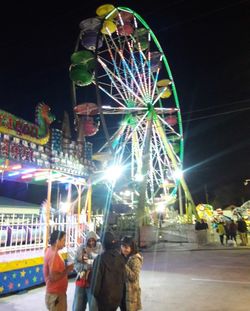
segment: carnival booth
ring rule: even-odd
[[[42,269],[44,250],[48,245],[48,239],[51,232],[55,229],[64,230],[67,236],[66,247],[63,251],[64,260],[73,255],[75,249],[83,237],[84,232],[89,229],[91,210],[91,186],[89,178],[93,170],[92,159],[92,145],[84,139],[75,141],[69,138],[69,124],[64,122],[61,129],[49,128],[54,119],[47,104],[39,103],[36,109],[36,123],[31,123],[4,111],[0,110],[0,171],[2,181],[13,181],[22,183],[43,185],[47,190],[47,196],[38,208],[27,213],[27,207],[20,209],[17,202],[12,202],[12,209],[6,207],[4,211],[0,208],[0,296],[35,286],[43,283]],[[68,190],[66,202],[60,202],[60,213],[51,213],[56,208],[51,206],[51,199],[52,187],[56,184],[65,184]],[[73,199],[73,188],[77,197]]]

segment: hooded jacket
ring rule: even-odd
[[[87,233],[85,243],[81,244],[77,249],[74,261],[74,268],[77,273],[81,272],[85,270],[89,270],[92,268],[92,264],[88,264],[83,262],[82,258],[84,251],[89,259],[93,259],[97,257],[97,255],[101,254],[102,250],[102,248],[101,244],[98,240],[98,237],[94,231],[91,231]],[[93,248],[91,248],[87,245],[90,238],[94,238],[97,242],[96,241],[96,246]]]
[[[125,261],[123,257],[117,249],[108,249],[96,258],[94,262],[93,273],[91,284],[91,289],[93,294],[97,300],[99,306],[102,306],[103,309],[116,309],[120,304],[123,295],[123,291],[125,280]]]

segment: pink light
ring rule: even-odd
[[[27,179],[32,177],[34,175],[30,174],[25,174],[27,175],[23,175],[22,174],[21,179]]]

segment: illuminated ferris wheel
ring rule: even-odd
[[[90,104],[75,106],[76,113],[92,119],[95,114],[99,113],[103,122],[107,140],[100,149],[99,152],[111,151],[112,157],[109,164],[116,168],[116,174],[119,168],[123,170],[122,180],[129,180],[127,185],[131,186],[132,192],[131,202],[135,205],[151,205],[160,200],[166,202],[174,200],[179,182],[186,187],[184,180],[177,174],[182,171],[183,151],[183,134],[180,108],[175,85],[167,59],[155,35],[143,18],[131,9],[124,7],[115,7],[111,5],[104,5],[96,9],[96,17],[85,19],[80,24],[80,33],[75,51],[71,58],[70,76],[76,88],[95,84],[97,89],[98,105]],[[105,120],[107,116],[116,121],[117,127],[113,134],[108,135]],[[86,114],[86,106],[92,113]]]

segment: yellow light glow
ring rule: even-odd
[[[20,165],[15,165],[13,166],[9,169],[16,170],[20,169],[23,167]]]

